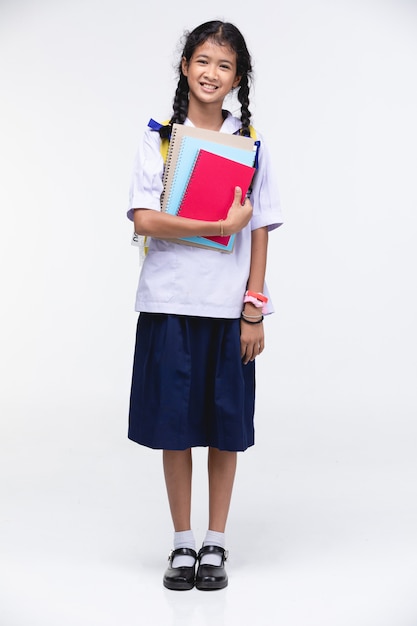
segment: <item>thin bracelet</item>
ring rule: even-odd
[[[242,316],[246,318],[253,319],[259,319],[264,316],[261,315],[263,314],[255,315],[248,315],[242,311]]]
[[[223,237],[224,237],[224,220],[222,219],[219,220],[220,226],[220,236]]]
[[[257,324],[263,323],[262,322],[264,318],[263,316],[257,321],[250,321],[246,319],[245,318],[242,314],[241,316],[241,320],[248,324],[252,325]]]

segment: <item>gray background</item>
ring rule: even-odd
[[[416,313],[415,272],[417,137],[416,111],[417,5],[413,1],[276,0],[274,16],[267,0],[244,6],[236,0],[214,1],[210,5],[152,4],[130,0],[2,1],[0,5],[1,258],[0,619],[2,626],[181,624],[320,626],[416,626],[416,599]],[[228,531],[230,587],[216,594],[168,592],[160,583],[173,537],[159,455],[127,441],[127,411],[136,318],[133,307],[138,271],[138,251],[130,245],[131,224],[125,217],[132,164],[137,144],[150,116],[161,121],[169,117],[182,32],[215,17],[232,21],[243,31],[254,59],[253,120],[272,148],[286,224],[270,236],[268,282],[278,312],[266,321],[267,349],[258,360],[257,445],[240,457]],[[193,524],[198,543],[207,528],[205,450],[196,450]]]

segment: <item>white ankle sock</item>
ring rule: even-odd
[[[188,530],[186,531],[174,532],[174,550],[180,548],[190,548],[195,550],[195,542],[194,535],[192,530]],[[184,566],[188,567],[193,566],[195,561],[193,557],[188,555],[176,555],[173,560],[172,565],[174,567],[180,567]]]
[[[216,531],[208,530],[205,538],[203,542],[203,546],[211,545],[218,546],[224,549],[225,545],[225,533],[218,532]],[[217,566],[221,564],[222,559],[221,555],[217,554],[210,554],[204,555],[201,559],[201,564],[204,565],[208,564]]]

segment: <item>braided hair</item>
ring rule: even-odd
[[[249,107],[249,90],[252,71],[251,57],[242,34],[233,24],[218,20],[214,20],[202,24],[187,34],[180,62],[177,69],[179,78],[173,102],[173,114],[167,126],[162,126],[159,132],[162,138],[169,138],[173,123],[183,124],[187,116],[189,87],[187,78],[182,71],[182,58],[189,62],[197,47],[210,40],[220,45],[225,45],[235,52],[237,61],[236,75],[242,78],[238,86],[237,98],[241,106],[241,126],[240,134],[247,136],[251,135],[249,129],[251,114]]]

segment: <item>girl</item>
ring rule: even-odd
[[[236,187],[234,200],[225,220],[213,222],[183,218],[160,211],[160,200],[164,165],[160,150],[161,137],[166,138],[173,123],[248,136],[250,132],[249,85],[252,69],[250,55],[242,35],[233,24],[212,20],[199,26],[187,36],[178,70],[179,76],[170,123],[157,131],[147,128],[135,162],[128,215],[134,222],[135,232],[150,239],[149,249],[141,271],[136,300],[136,310],[140,313],[138,321],[129,413],[129,438],[137,443],[163,451],[163,467],[174,532],[174,544],[163,580],[165,588],[181,590],[196,587],[201,590],[220,589],[227,586],[225,532],[238,454],[254,444],[255,358],[264,350],[263,313],[273,312],[264,293],[268,233],[282,223],[278,196],[267,151],[261,137],[257,170],[250,199],[243,200],[240,188]],[[209,512],[207,533],[198,555],[191,524],[192,447],[208,447]],[[227,235],[237,233],[232,255],[168,241],[177,237]],[[223,101],[232,90],[236,90],[241,109],[240,119],[223,109]]]

